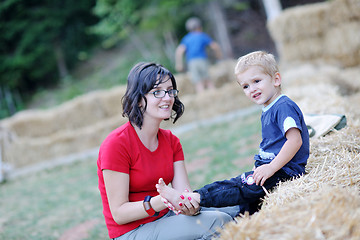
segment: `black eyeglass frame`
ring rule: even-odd
[[[155,98],[161,98],[165,97],[166,93],[170,96],[168,97],[176,97],[178,95],[179,91],[180,90],[175,89],[172,89],[168,90],[157,90],[153,92],[149,92],[154,95]],[[160,93],[164,93],[162,94],[160,95],[162,96],[156,96],[160,94]]]

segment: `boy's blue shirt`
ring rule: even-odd
[[[282,169],[290,176],[297,176],[305,173],[305,168],[309,154],[309,136],[302,112],[295,102],[286,96],[285,95],[281,95],[269,105],[263,108],[261,119],[262,129],[262,141],[260,144],[259,154],[255,155],[255,167],[259,166],[263,164],[270,163],[280,151],[287,139],[286,140],[285,134],[288,129],[295,127],[299,129],[302,137],[302,145],[299,150],[295,155]]]
[[[198,58],[207,59],[206,47],[213,41],[206,33],[202,32],[189,32],[189,33],[185,35],[183,39],[181,40],[181,44],[185,45],[186,49],[186,60],[189,61]]]

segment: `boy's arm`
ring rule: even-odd
[[[265,164],[255,169],[253,176],[255,181],[257,185],[263,185],[267,179],[271,177],[274,173],[280,169],[293,158],[300,148],[302,144],[302,140],[300,130],[296,128],[291,128],[286,132],[285,136],[287,140],[284,144],[279,153],[269,164]]]

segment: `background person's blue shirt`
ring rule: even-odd
[[[288,129],[295,127],[299,129],[302,137],[302,145],[295,155],[282,169],[290,176],[296,176],[305,173],[305,168],[309,154],[309,136],[302,112],[295,102],[286,96],[285,95],[281,95],[269,105],[263,109],[261,118],[262,130],[262,141],[260,144],[260,150],[258,155],[255,155],[256,167],[266,163],[270,163],[276,155],[277,156],[287,139],[286,140],[285,134]]]
[[[190,60],[198,58],[207,59],[207,55],[206,50],[207,46],[213,41],[206,33],[202,32],[189,32],[189,33],[185,35],[183,39],[181,40],[181,44],[185,45],[186,49],[186,59],[189,63]]]

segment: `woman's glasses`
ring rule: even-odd
[[[156,98],[161,98],[165,97],[166,93],[168,93],[169,97],[175,97],[177,96],[179,91],[175,89],[171,89],[166,91],[164,90],[157,90],[153,92],[151,92],[154,96]]]

